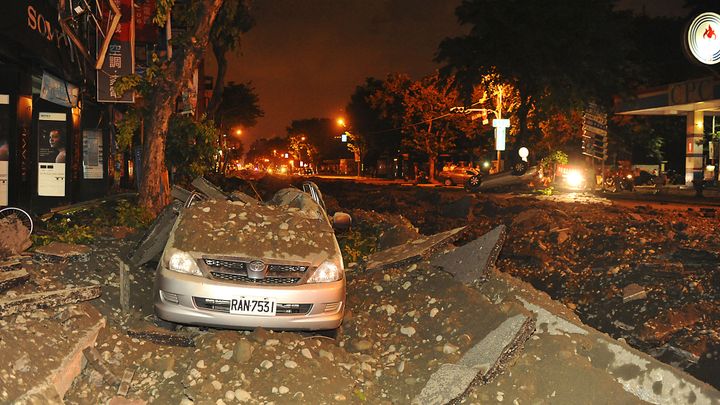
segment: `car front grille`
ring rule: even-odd
[[[246,262],[240,261],[223,260],[219,259],[205,258],[204,260],[205,264],[211,267],[216,267],[220,268],[221,267],[226,269],[246,271]]]
[[[198,297],[193,297],[193,301],[196,307],[203,310],[226,313],[230,313],[230,300],[223,300]],[[292,304],[276,303],[276,316],[289,315],[305,315],[311,311],[313,304]]]
[[[272,263],[267,265],[266,273],[262,279],[251,278],[247,276],[247,266],[251,259],[217,258],[207,257],[202,259],[208,267],[213,278],[231,282],[252,284],[269,285],[290,285],[299,283],[309,268],[307,265],[295,264],[282,264]]]
[[[211,272],[211,274],[214,278],[223,280],[243,283],[247,283],[271,285],[286,285],[295,284],[299,282],[301,278],[299,277],[266,277],[262,279],[253,279],[245,275],[224,273],[225,272]]]

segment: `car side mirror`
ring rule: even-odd
[[[339,230],[344,230],[349,228],[352,224],[352,219],[350,215],[346,213],[342,212],[335,212],[332,217],[331,220],[333,228]]]

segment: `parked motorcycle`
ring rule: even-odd
[[[612,192],[627,191],[634,191],[634,183],[632,174],[623,175],[619,174],[614,174],[616,175],[609,176],[605,178],[605,189]]]

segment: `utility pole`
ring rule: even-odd
[[[505,142],[506,128],[510,127],[509,119],[502,119],[502,104],[503,90],[502,86],[499,86],[497,92],[496,105],[496,109],[482,108],[451,107],[450,111],[453,112],[466,114],[475,113],[483,114],[492,113],[496,116],[491,125],[494,127],[495,139],[495,146],[497,154],[497,169],[499,173],[502,169],[501,151],[505,150]],[[479,115],[470,115],[471,121],[479,117]],[[486,99],[484,96],[483,99],[473,105],[483,103]],[[482,124],[487,124],[488,122],[485,117]]]

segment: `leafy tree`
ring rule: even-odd
[[[210,32],[223,0],[196,0],[176,3],[172,0],[157,0],[157,11],[154,21],[161,26],[165,26],[165,19],[171,9],[174,24],[185,29],[176,34],[173,40],[173,51],[171,59],[164,59],[153,54],[152,63],[143,76],[133,75],[118,80],[115,87],[119,95],[134,87],[140,94],[140,99],[128,115],[135,117],[124,122],[121,126],[129,122],[143,123],[145,139],[143,145],[142,177],[139,192],[139,204],[155,215],[170,201],[170,189],[165,156],[165,150],[169,123],[175,107],[175,102],[196,69],[208,45]]]
[[[288,145],[287,140],[279,137],[273,138],[264,138],[256,139],[250,146],[246,156],[246,161],[250,162],[259,163],[263,159],[273,157],[273,151],[279,152],[288,150]]]
[[[438,73],[414,82],[404,75],[390,75],[382,87],[371,98],[374,107],[383,111],[384,116],[393,120],[397,127],[401,127],[404,137],[402,141],[403,146],[417,153],[428,161],[430,181],[434,181],[435,168],[439,154],[453,149],[457,135],[462,134],[463,125],[466,121],[465,117],[452,114],[449,109],[458,105],[459,97],[453,80],[442,78]]]
[[[380,108],[375,107],[371,101],[373,94],[381,89],[384,81],[368,77],[362,85],[357,86],[345,110],[350,122],[353,123],[354,132],[361,134],[365,143],[365,152],[363,158],[364,163],[377,161],[381,156],[390,157],[397,156],[401,142],[401,130],[395,129],[392,121],[384,116]]]
[[[302,161],[306,163],[315,164],[318,151],[316,147],[309,143],[306,135],[302,134],[297,134],[293,135],[290,135],[288,139],[289,144],[288,149],[295,160]]]
[[[441,43],[437,60],[446,63],[444,73],[456,72],[465,94],[469,95],[474,85],[481,83],[484,76],[493,73],[497,74],[518,92],[519,102],[517,111],[518,141],[525,143],[531,137],[530,128],[537,135],[538,125],[529,123],[533,109],[550,109],[546,106],[555,106],[561,109],[595,99],[608,102],[611,95],[621,88],[630,68],[627,56],[632,48],[627,38],[627,15],[613,11],[613,2],[609,0],[568,1],[554,0],[540,2],[529,0],[466,0],[455,11],[461,24],[470,26],[470,32],[464,36],[446,39]]]
[[[215,161],[215,153],[217,149],[217,142],[219,133],[213,122],[205,117],[198,121],[187,115],[173,115],[170,120],[168,132],[173,135],[167,138],[166,153],[166,160],[173,172],[174,181],[180,183],[188,183],[197,176],[205,174],[212,168]]]
[[[316,158],[318,162],[323,160],[340,157],[349,157],[346,145],[340,141],[340,135],[343,131],[338,127],[335,121],[325,118],[311,118],[307,119],[293,120],[287,130],[288,137],[292,137],[297,135],[306,136],[306,142],[317,150]]]
[[[264,112],[259,105],[259,98],[250,82],[239,84],[231,82],[225,88],[222,99],[216,114],[216,120],[218,124],[225,128],[231,128],[239,126],[247,128],[256,125],[257,119],[264,116]]]
[[[210,38],[213,53],[217,61],[217,70],[213,93],[207,108],[209,116],[214,118],[218,121],[216,114],[223,104],[225,92],[232,88],[232,83],[227,88],[224,82],[228,67],[227,54],[239,48],[242,35],[246,33],[254,26],[255,22],[250,12],[250,0],[225,0],[219,11],[215,22],[212,27]]]

